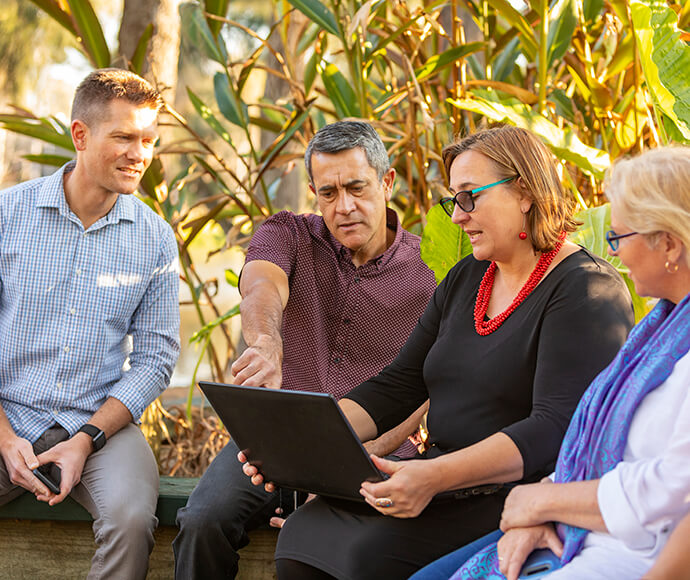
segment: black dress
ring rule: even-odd
[[[622,279],[612,266],[583,249],[562,260],[495,332],[483,337],[475,332],[473,311],[480,281],[489,264],[469,256],[456,265],[437,289],[420,320],[395,360],[375,377],[353,389],[347,396],[368,411],[381,434],[400,423],[429,397],[428,425],[431,447],[424,457],[431,458],[470,446],[500,431],[512,439],[521,453],[524,465],[524,482],[536,480],[552,470],[563,436],[579,399],[593,378],[610,362],[624,342],[634,321],[630,296]],[[366,504],[320,498],[303,506],[288,519],[279,537],[275,558],[289,558],[309,564],[341,579],[356,580],[405,578],[427,563],[497,528],[506,492],[460,500],[435,500],[416,518],[406,519],[384,516]]]

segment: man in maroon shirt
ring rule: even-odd
[[[435,288],[434,275],[420,259],[419,238],[403,230],[395,213],[385,206],[392,192],[395,175],[379,135],[367,123],[342,121],[324,127],[313,137],[304,156],[311,188],[315,194],[321,215],[281,212],[268,219],[254,234],[240,279],[242,330],[248,347],[232,366],[236,384],[327,392],[339,399],[355,386],[374,375],[394,358],[421,314]],[[246,531],[266,521],[280,505],[280,492],[270,493],[250,483],[236,457],[238,449],[231,441],[207,470],[185,507],[177,513],[180,532],[174,542],[177,579],[234,577],[238,567],[237,551],[248,542]],[[381,455],[393,452],[409,457],[414,449],[406,437],[415,431],[425,408],[425,404],[401,425],[366,445],[371,452]]]

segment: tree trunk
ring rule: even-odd
[[[119,34],[119,53],[127,62],[131,61],[140,39],[149,23],[153,23],[153,35],[149,43],[142,75],[157,86],[166,100],[174,102],[177,79],[180,44],[180,19],[178,10],[181,0],[124,0],[123,14]]]

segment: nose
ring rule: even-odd
[[[336,212],[344,214],[349,214],[355,210],[355,202],[352,196],[348,194],[346,190],[341,190],[338,194],[336,205]]]
[[[131,144],[127,151],[127,156],[129,160],[139,163],[143,162],[147,156],[147,150],[143,143],[139,140],[134,140]]]
[[[469,218],[469,213],[462,210],[458,204],[454,204],[453,213],[451,219],[452,222],[457,225],[461,225],[466,222]]]

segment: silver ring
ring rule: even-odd
[[[376,498],[374,502],[375,506],[377,507],[384,508],[388,508],[393,506],[394,504],[393,500],[390,498]]]

